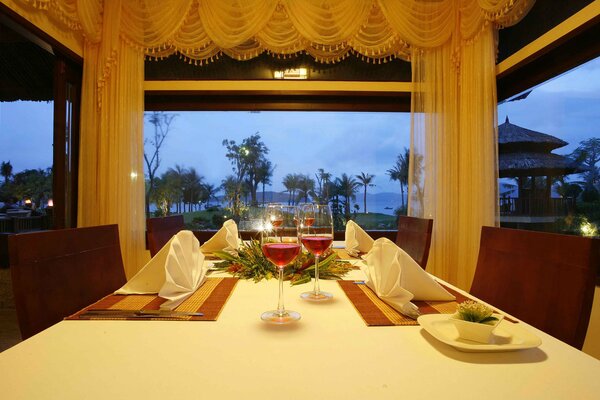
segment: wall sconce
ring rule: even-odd
[[[274,71],[274,79],[308,79],[308,68],[297,68],[295,69],[290,69]]]
[[[53,199],[49,199],[47,205],[47,207],[53,207]]]

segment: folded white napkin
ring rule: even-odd
[[[348,254],[355,257],[360,253],[366,253],[370,251],[373,245],[374,241],[360,226],[353,221],[349,220],[346,225],[345,234],[345,247]]]
[[[376,240],[368,254],[363,257],[367,266],[362,268],[367,277],[365,284],[374,291],[377,296],[392,307],[404,314],[411,316],[418,315],[418,309],[410,300],[449,301],[456,298],[443,288],[404,251],[393,242],[386,238],[381,238]]]
[[[184,230],[174,235],[160,251],[130,280],[114,294],[140,294],[157,293],[161,297],[167,299],[159,308],[173,310],[196,291],[206,279],[207,267],[204,263],[204,256],[199,249],[199,242],[191,231]]]
[[[239,247],[238,229],[236,222],[230,219],[224,222],[222,228],[218,231],[207,241],[200,247],[200,250],[205,253],[212,253],[216,251],[224,251],[233,255],[238,255],[237,251]]]

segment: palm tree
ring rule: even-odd
[[[183,196],[184,184],[183,182],[184,176],[188,171],[182,166],[176,164],[174,168],[169,168],[166,172],[171,185],[175,188],[176,198],[175,202],[176,204],[176,212],[181,214],[182,210],[181,207],[183,200]]]
[[[315,181],[307,175],[298,175],[298,188],[299,192],[298,195],[298,199],[304,198],[304,202],[308,203],[308,196],[310,195],[314,196]]]
[[[184,205],[187,201],[188,205],[188,210],[189,212],[193,211],[194,206],[196,205],[200,198],[202,187],[202,182],[204,177],[198,174],[194,167],[188,169],[186,173],[183,176],[183,187]]]
[[[221,188],[224,192],[224,196],[228,204],[229,208],[234,209],[237,201],[236,196],[237,198],[237,180],[235,176],[229,174],[223,181],[222,179]]]
[[[349,220],[351,215],[351,201],[356,197],[355,195],[357,190],[360,185],[355,179],[349,176],[344,172],[340,178],[336,178],[336,185],[340,195],[344,198],[343,205],[344,213],[346,220]]]
[[[4,178],[4,184],[6,185],[12,175],[13,168],[10,162],[10,161],[6,162],[2,162],[0,166],[0,173]]]
[[[403,210],[405,208],[404,195],[404,187],[408,185],[409,166],[410,154],[410,150],[405,147],[403,155],[402,153],[397,156],[396,162],[393,168],[387,170],[387,173],[392,181],[399,181],[401,189],[401,205]]]
[[[363,186],[364,188],[363,208],[365,215],[367,212],[367,202],[366,198],[367,194],[367,188],[369,187],[373,187],[376,185],[371,183],[375,175],[367,174],[363,173],[362,171],[360,175],[356,175],[356,177]]]
[[[272,183],[271,179],[273,175],[275,168],[269,160],[263,159],[259,164],[257,169],[255,178],[258,183],[262,184],[262,203],[265,204],[265,185],[271,185]]]
[[[317,178],[317,182],[319,189],[318,197],[321,204],[328,204],[329,200],[331,173],[325,172],[324,168],[319,168],[317,174],[315,174],[316,178]]]
[[[289,192],[288,203],[293,205],[295,202],[296,190],[298,189],[299,181],[299,174],[287,174],[283,179],[283,184],[287,191]]]
[[[212,199],[216,199],[216,196],[215,196],[218,191],[218,189],[215,185],[207,183],[203,183],[203,190],[206,197],[206,208],[208,208],[210,203],[211,198]]]

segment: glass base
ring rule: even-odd
[[[319,302],[323,301],[327,301],[333,298],[333,294],[326,292],[321,292],[317,293],[313,291],[309,292],[305,292],[300,295],[300,297],[306,300],[311,301]]]
[[[301,317],[300,313],[294,311],[286,310],[281,316],[277,310],[272,310],[274,311],[269,311],[265,312],[261,315],[261,319],[266,322],[279,325],[291,323],[298,321]]]

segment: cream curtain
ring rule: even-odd
[[[85,36],[85,52],[79,218],[81,225],[119,222],[128,277],[141,266],[144,224],[142,212],[144,183],[142,172],[143,57],[158,58],[176,53],[190,63],[202,65],[224,55],[243,61],[265,52],[282,57],[305,51],[321,62],[336,62],[353,53],[370,62],[385,62],[393,58],[411,59],[413,69],[413,82],[409,211],[411,215],[429,217],[435,220],[429,271],[463,288],[469,287],[475,267],[481,225],[495,225],[497,175],[495,62],[497,29],[518,22],[534,4],[533,0],[170,0],[20,0],[35,12],[47,12],[71,30]]]
[[[80,155],[78,225],[83,226],[118,223],[126,276],[131,277],[144,263],[145,251],[144,180],[142,161],[143,153],[143,86],[144,74],[143,57],[120,37],[118,28],[122,15],[121,0],[112,0],[104,5],[102,22],[90,20],[91,27],[101,27],[101,32],[92,32],[98,43],[86,41],[84,52],[84,69],[82,93],[82,114]]]
[[[430,5],[421,7],[430,9],[420,11],[424,21],[420,41],[413,46],[412,69],[415,88],[412,98],[411,154],[409,188],[409,215],[435,219],[428,271],[464,289],[470,288],[476,265],[481,227],[486,225],[493,226],[497,224],[497,130],[495,64],[497,26],[515,23],[523,17],[534,3],[523,1],[461,0],[440,4],[451,17],[445,18],[445,14]]]

